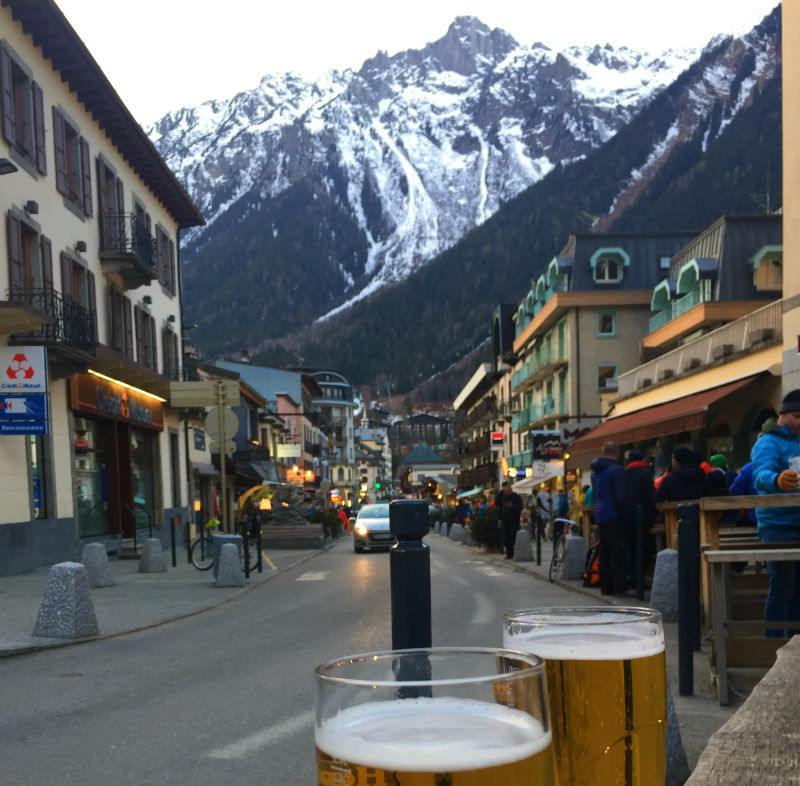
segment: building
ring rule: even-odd
[[[0,266],[0,343],[5,373],[2,391],[8,397],[21,392],[41,420],[4,420],[0,432],[0,466],[4,475],[4,503],[0,518],[0,573],[16,573],[80,556],[82,543],[97,539],[116,552],[150,535],[168,538],[175,518],[187,521],[189,497],[186,450],[179,413],[168,405],[168,381],[180,377],[182,333],[179,250],[180,230],[204,223],[202,216],[122,102],[66,18],[51,0],[4,0],[0,6],[0,176],[5,238]],[[27,378],[29,360],[42,385],[35,400]]]
[[[650,360],[619,375],[604,405],[611,417],[572,445],[571,466],[586,469],[605,441],[615,441],[624,448],[636,448],[649,457],[657,473],[662,471],[675,446],[688,445],[705,457],[717,453],[725,454],[732,468],[745,464],[764,420],[773,414],[781,396],[782,291],[782,217],[778,215],[758,216],[727,216],[720,218],[671,258],[668,278],[653,288],[649,332],[641,339],[642,356]]]
[[[434,496],[438,493],[444,495],[455,488],[459,468],[457,464],[447,462],[427,445],[423,444],[415,446],[398,467],[395,485],[406,494],[419,494],[429,496]]]

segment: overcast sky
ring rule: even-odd
[[[407,49],[417,49],[443,36],[452,20],[459,15],[475,15],[488,25],[506,30],[522,45],[540,41],[556,50],[572,44],[612,43],[654,53],[667,48],[702,47],[717,33],[746,33],[777,5],[776,0],[489,0],[275,0],[138,0],[130,5],[109,0],[55,0],[135,117],[146,125],[170,111],[255,87],[264,74],[291,71],[317,77],[332,69],[357,68],[380,49],[391,55]]]

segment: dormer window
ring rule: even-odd
[[[753,285],[757,291],[782,291],[782,246],[763,246],[752,259],[753,278]]]
[[[592,268],[594,281],[599,284],[618,284],[623,281],[625,268],[630,265],[630,256],[621,248],[599,248],[592,256],[590,262]]]

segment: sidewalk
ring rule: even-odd
[[[31,573],[0,577],[0,658],[112,636],[156,626],[212,608],[228,602],[284,571],[322,553],[317,550],[264,550],[263,573],[252,572],[244,587],[216,587],[212,570],[200,571],[187,561],[186,548],[179,548],[176,553],[176,567],[172,566],[172,553],[166,550],[167,572],[155,573],[138,573],[139,560],[109,560],[115,583],[112,587],[92,588],[91,594],[100,634],[89,639],[52,639],[32,636],[48,577],[48,569],[44,568]]]

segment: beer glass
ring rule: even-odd
[[[488,648],[436,648],[363,653],[333,661],[316,668],[316,737],[318,786],[391,786],[503,786],[553,784],[553,759],[542,661],[533,655]]]
[[[661,613],[649,609],[602,606],[590,607],[526,609],[509,612],[503,616],[504,646],[538,655],[544,660],[549,700],[557,783],[566,786],[651,786],[665,783],[665,735],[667,714],[666,671]]]

